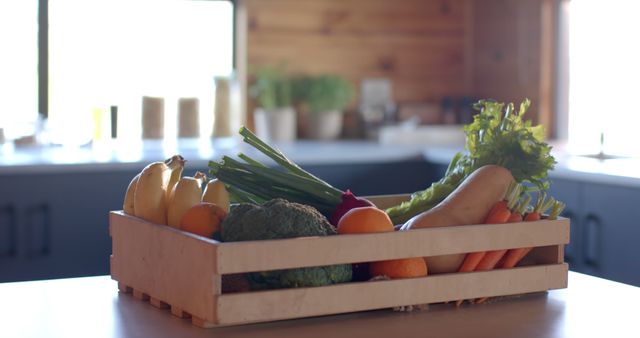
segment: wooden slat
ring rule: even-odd
[[[176,307],[209,322],[215,321],[215,295],[220,294],[220,276],[215,274],[216,248],[215,241],[183,232],[167,226],[159,226],[131,216],[125,215],[121,212],[110,212],[110,231],[112,238],[111,277],[121,283],[132,287],[134,294],[142,298],[150,297]]]
[[[250,20],[252,30],[259,32],[264,31],[272,31],[293,30],[307,32],[356,33],[360,32],[401,34],[405,35],[426,32],[433,33],[439,31],[460,30],[460,18],[464,13],[464,0],[443,1],[403,0],[393,2],[385,0],[355,0],[337,1],[333,0],[297,1],[286,0],[266,1],[247,1],[251,13]]]
[[[399,306],[439,302],[460,299],[468,299],[535,292],[567,287],[568,264],[555,264],[482,272],[464,273],[432,276],[421,278],[344,284],[315,288],[305,288],[221,295],[218,300],[219,324],[226,325],[323,315],[331,313],[342,313]]]
[[[491,250],[564,244],[569,242],[569,221],[565,219],[552,221],[548,220],[533,222],[487,225],[470,225],[411,230],[389,233],[363,234],[242,242],[224,243],[218,247],[218,274],[224,274],[292,268],[298,267],[374,261],[412,257],[422,257]]]

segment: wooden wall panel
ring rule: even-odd
[[[548,131],[553,131],[554,55],[555,14],[554,0],[268,0],[238,0],[245,19],[246,37],[246,52],[242,61],[249,69],[286,63],[289,73],[334,73],[344,75],[358,88],[362,79],[372,77],[386,77],[392,80],[395,100],[399,103],[418,101],[438,102],[445,96],[469,96],[518,103],[528,96],[534,103],[528,116],[546,125]]]
[[[476,97],[494,98],[500,101],[519,103],[526,97],[532,100],[532,105],[527,116],[536,122],[545,124],[549,136],[553,130],[552,108],[553,102],[553,79],[554,69],[553,65],[554,51],[552,47],[555,42],[554,16],[556,11],[552,0],[482,0],[482,6],[477,1],[473,13],[472,38],[473,44],[472,73],[472,91]]]
[[[357,88],[362,79],[370,77],[389,77],[393,82],[394,96],[398,102],[438,100],[447,95],[464,95],[468,92],[465,86],[465,43],[468,0],[439,0],[435,1],[413,0],[244,0],[248,15],[247,60],[249,68],[285,63],[290,73],[339,73],[350,79]]]

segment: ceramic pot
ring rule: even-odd
[[[343,120],[343,115],[341,111],[335,110],[331,111],[314,113],[308,113],[305,118],[306,120],[306,125],[307,137],[312,139],[329,140],[338,138],[342,132]]]
[[[296,140],[296,114],[294,109],[290,107],[284,107],[286,108],[270,109],[257,108],[254,112],[254,120],[256,135],[260,138],[266,141],[283,142],[290,142]]]

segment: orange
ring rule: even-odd
[[[340,219],[337,226],[337,233],[342,234],[368,233],[385,232],[390,232],[394,231],[394,226],[388,215],[382,210],[372,206],[354,208],[345,213]]]
[[[220,224],[227,214],[225,210],[213,203],[201,202],[188,209],[183,215],[180,221],[180,229],[189,232],[210,238],[212,237],[214,233],[220,229]]]
[[[405,278],[422,277],[427,275],[427,265],[422,257],[415,257],[413,258],[379,261],[370,263],[369,270],[371,276],[386,276],[392,279],[399,278]]]

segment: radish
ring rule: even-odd
[[[373,203],[366,199],[357,197],[349,190],[347,190],[341,195],[342,201],[335,209],[330,218],[330,223],[336,227],[341,217],[350,210],[355,208],[362,207],[371,206],[376,207]]]

